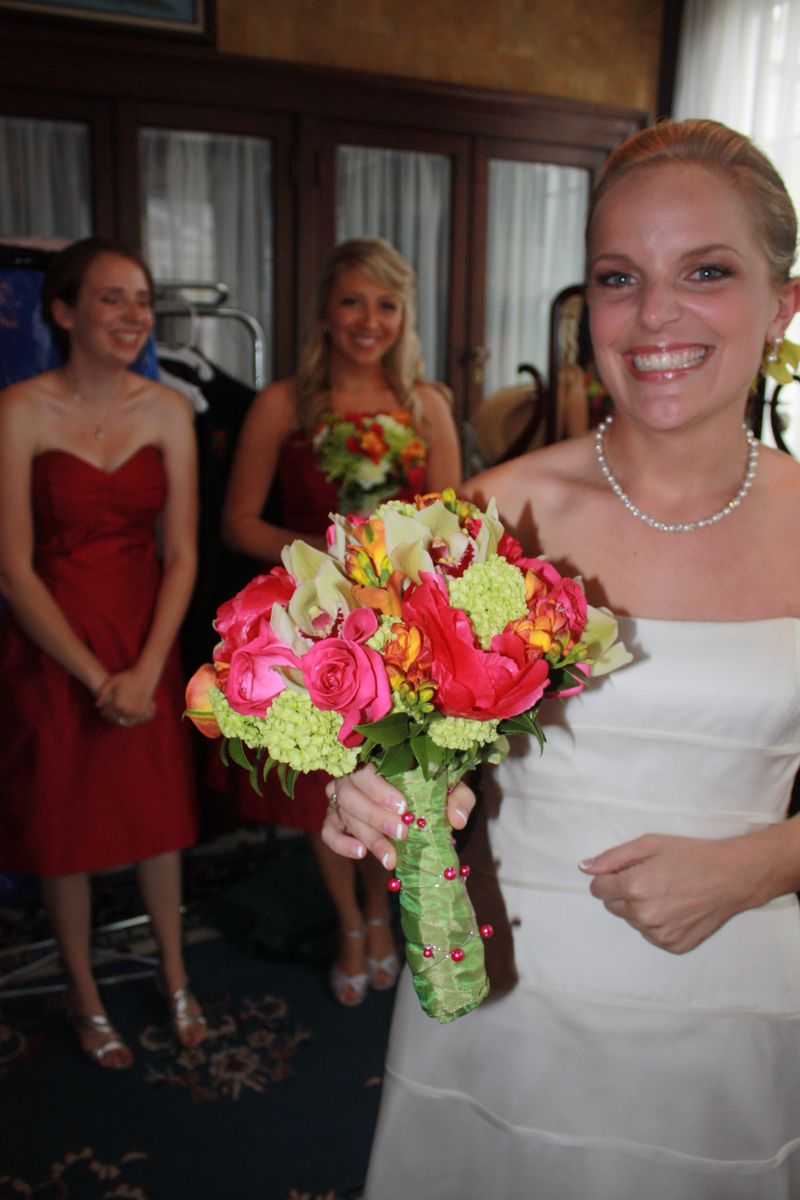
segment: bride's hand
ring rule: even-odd
[[[407,808],[403,794],[377,774],[373,765],[369,764],[347,776],[329,782],[325,789],[330,803],[335,796],[335,804],[329,807],[322,829],[322,837],[327,846],[340,856],[358,859],[371,852],[388,871],[396,865],[396,854],[390,839],[406,838],[408,828],[401,819]],[[448,818],[455,829],[463,829],[475,804],[475,796],[467,785],[459,782],[448,795]]]
[[[590,888],[591,893],[603,903],[609,912],[625,920],[655,946],[675,954],[690,951],[715,932],[734,915],[753,904],[753,891],[747,883],[751,865],[744,838],[708,839],[650,834],[613,848],[579,865],[583,871],[594,876]]]

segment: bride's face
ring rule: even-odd
[[[791,314],[788,288],[780,292],[773,283],[746,199],[724,175],[705,166],[672,162],[634,168],[612,185],[598,205],[590,235],[588,295],[592,338],[598,368],[619,412],[652,428],[670,428],[702,419],[726,409],[741,416],[750,384],[755,377],[765,342],[782,331]]]

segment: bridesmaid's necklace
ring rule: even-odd
[[[609,485],[631,515],[637,518],[655,530],[666,533],[689,532],[715,524],[727,517],[739,507],[751,488],[757,472],[759,451],[758,440],[750,429],[743,424],[748,446],[747,463],[743,480],[736,494],[723,508],[706,518],[689,522],[672,524],[659,521],[643,512],[627,495],[612,473],[605,456],[603,436],[614,420],[610,415],[597,428],[595,436],[595,451],[601,470]]]
[[[105,433],[104,427],[107,419],[120,396],[114,396],[111,400],[103,409],[97,417],[93,417],[87,410],[84,399],[78,391],[71,391],[72,399],[74,403],[93,427],[94,438],[99,441],[103,440]]]

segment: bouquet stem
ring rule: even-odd
[[[448,777],[446,772],[428,780],[419,767],[391,777],[389,781],[403,792],[414,820],[409,822],[407,838],[394,843],[397,854],[396,876],[400,881],[401,922],[414,986],[423,1011],[444,1024],[478,1007],[490,988],[485,972],[483,942],[453,843],[452,829],[446,815]]]

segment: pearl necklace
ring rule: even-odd
[[[759,452],[758,440],[747,426],[743,424],[748,446],[747,464],[742,484],[734,497],[721,509],[707,518],[690,522],[672,524],[659,521],[643,512],[629,497],[622,488],[611,471],[604,452],[603,436],[614,420],[610,415],[597,428],[595,436],[595,450],[600,468],[609,485],[631,515],[639,519],[652,528],[660,532],[673,533],[690,532],[713,525],[727,517],[739,507],[751,488],[757,472]]]

